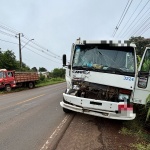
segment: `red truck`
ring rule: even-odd
[[[10,92],[12,88],[17,87],[29,87],[31,89],[35,87],[35,82],[39,80],[39,77],[37,72],[15,72],[14,70],[10,71],[8,71],[5,69],[0,69],[0,89],[5,88],[6,91]]]

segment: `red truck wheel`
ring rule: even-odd
[[[30,89],[34,88],[34,83],[33,82],[29,82],[28,85],[28,86]]]
[[[5,88],[6,91],[9,92],[11,91],[11,86],[10,85],[6,85]]]

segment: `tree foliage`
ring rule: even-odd
[[[132,37],[128,40],[131,42],[135,44],[136,46],[136,52],[138,56],[139,54],[140,58],[142,56],[146,46],[150,45],[150,39],[147,39],[143,37],[139,36],[140,37]]]
[[[43,67],[39,67],[39,72],[46,72],[47,70],[47,69]]]
[[[19,68],[19,64],[16,60],[16,57],[12,51],[8,50],[2,53],[0,50],[0,68],[4,68],[8,70],[18,70]]]
[[[20,71],[20,63],[17,59],[16,61],[16,57],[14,53],[15,52],[10,51],[12,50],[8,50],[4,52],[0,51],[0,69],[1,69],[13,70]],[[30,71],[30,67],[29,67],[24,63],[22,61],[22,67],[21,71]]]
[[[51,77],[57,78],[58,77],[65,78],[65,69],[61,68],[55,68],[50,74],[53,76]]]
[[[34,67],[31,69],[33,72],[37,72],[39,70],[35,67]]]

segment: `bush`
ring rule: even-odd
[[[41,74],[40,75],[40,81],[44,81],[45,80],[45,76]]]
[[[49,80],[54,81],[61,81],[65,79],[60,78],[52,78]]]

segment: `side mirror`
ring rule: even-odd
[[[63,66],[66,66],[66,54],[63,54],[63,59],[62,57],[63,62]]]

